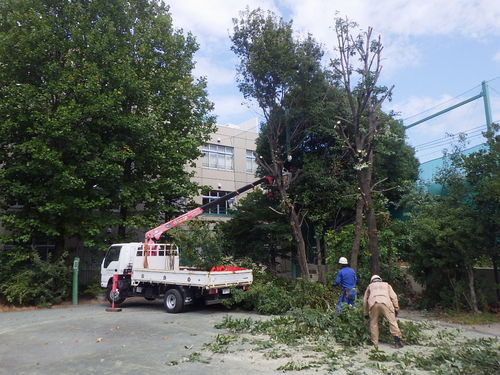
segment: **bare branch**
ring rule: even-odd
[[[286,215],[286,213],[278,211],[272,207],[270,206],[267,207],[276,213],[280,215]]]
[[[301,219],[300,220],[300,226],[302,226],[304,221],[307,214],[307,210],[305,210],[304,214],[302,211],[304,210],[300,209],[302,210],[299,210],[298,215]]]
[[[388,188],[379,190],[372,190],[372,192],[377,193],[381,193],[393,190],[397,187],[392,187]]]
[[[374,184],[371,187],[372,190],[378,185],[386,181],[389,178],[385,178],[383,179],[378,181]]]

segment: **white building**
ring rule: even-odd
[[[211,137],[210,141],[201,147],[204,156],[196,161],[196,168],[187,167],[189,172],[194,170],[195,176],[192,180],[200,185],[212,187],[209,191],[203,192],[201,196],[195,198],[196,203],[204,204],[246,185],[258,179],[255,174],[257,166],[254,155],[258,133],[258,123],[256,118],[235,126],[231,125],[218,125],[217,130]],[[227,209],[235,200],[230,200],[207,212],[208,215],[224,217],[227,213]]]

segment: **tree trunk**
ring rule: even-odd
[[[492,261],[494,273],[495,282],[496,288],[495,286],[496,292],[497,302],[499,302],[500,300],[500,278],[498,264],[498,255],[493,255],[492,257]]]
[[[375,210],[373,206],[373,200],[370,194],[367,198],[368,214],[367,212],[368,240],[368,245],[370,256],[370,269],[373,274],[380,274],[380,269],[379,258],[380,258],[378,246],[378,234],[376,221]]]
[[[378,241],[378,235],[375,208],[372,193],[372,189],[371,185],[373,172],[373,153],[371,150],[367,159],[368,167],[363,169],[358,173],[360,187],[365,203],[365,208],[367,212],[368,248],[370,256],[370,269],[372,274],[379,274],[380,272]]]
[[[55,242],[55,246],[53,254],[53,258],[50,260],[54,262],[59,260],[62,256],[65,250],[65,236],[66,235],[62,234],[60,236],[56,238]]]
[[[467,266],[468,285],[469,287],[470,302],[469,303],[472,310],[475,314],[479,314],[479,311],[477,303],[477,297],[475,292],[474,281],[474,274],[473,267],[471,266]]]
[[[289,217],[293,236],[297,244],[297,258],[299,266],[300,273],[302,277],[308,281],[310,280],[310,276],[308,268],[306,253],[306,247],[301,228],[300,218],[297,214],[293,205],[289,205]]]
[[[355,222],[355,226],[354,237],[351,252],[350,267],[357,271],[358,258],[359,254],[360,243],[362,235],[363,225],[363,215],[364,201],[361,196],[356,205]]]
[[[323,270],[323,258],[322,253],[321,238],[319,234],[316,234],[316,249],[317,257],[318,277],[318,281],[322,283],[326,282],[325,281]]]

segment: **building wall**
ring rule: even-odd
[[[258,134],[257,119],[253,119],[237,126],[230,126],[218,125],[216,133],[212,134],[211,139],[206,143],[208,144],[231,147],[233,151],[233,166],[232,170],[203,166],[203,156],[196,161],[196,168],[188,167],[187,170],[196,172],[192,180],[201,185],[210,186],[213,190],[226,191],[231,192],[252,182],[257,179],[255,172],[247,172],[247,150],[255,151]],[[202,196],[195,197],[195,202],[201,204],[202,202]],[[247,193],[245,193],[235,199],[241,198]]]

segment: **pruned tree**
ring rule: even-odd
[[[379,86],[378,82],[382,68],[381,57],[383,47],[380,36],[374,39],[372,28],[355,36],[351,33],[357,28],[357,24],[346,19],[337,18],[335,24],[338,57],[332,59],[331,64],[344,91],[350,113],[348,118],[342,117],[338,118],[336,129],[356,162],[355,166],[359,190],[359,195],[356,206],[355,231],[351,255],[351,266],[356,269],[358,260],[360,241],[363,228],[364,213],[366,212],[366,221],[368,229],[369,251],[371,258],[370,268],[373,273],[378,273],[380,269],[377,236],[377,225],[373,197],[377,187],[382,181],[373,181],[374,169],[374,148],[377,135],[385,131],[383,122],[379,120],[379,112],[382,104],[391,94],[392,88]]]
[[[260,9],[251,11],[248,9],[241,13],[241,20],[233,19],[234,31],[231,37],[233,44],[232,49],[240,59],[239,72],[239,87],[245,98],[255,100],[262,111],[265,120],[262,127],[261,140],[265,146],[257,157],[257,161],[263,172],[273,177],[275,181],[275,187],[280,198],[283,213],[287,216],[297,248],[297,257],[301,274],[304,278],[309,279],[309,273],[306,256],[306,247],[301,227],[304,219],[304,213],[289,192],[289,188],[301,174],[300,166],[292,162],[293,156],[304,140],[304,131],[310,122],[309,115],[302,110],[303,106],[299,105],[300,100],[307,96],[319,81],[324,79],[320,63],[323,52],[310,36],[301,41],[293,37],[292,23],[283,21],[270,12],[266,14]]]

